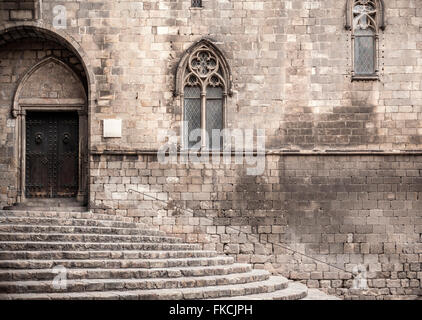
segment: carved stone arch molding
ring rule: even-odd
[[[87,99],[84,87],[80,79],[68,65],[54,57],[48,57],[34,66],[23,76],[20,81],[15,93],[13,102],[12,113],[15,118],[25,110],[34,108],[38,109],[45,108],[60,108],[82,109],[86,112]]]
[[[88,104],[86,92],[81,80],[75,72],[65,63],[54,57],[48,57],[30,68],[28,72],[23,76],[18,85],[13,99],[12,114],[17,120],[17,129],[18,163],[19,167],[18,172],[18,202],[25,202],[26,164],[26,116],[28,111],[72,112],[77,112],[79,117],[79,136],[78,175],[78,186],[77,199],[81,201],[87,201],[88,143]]]
[[[224,55],[221,50],[208,39],[201,39],[189,47],[184,53],[177,67],[176,74],[175,93],[174,91],[175,96],[180,96],[183,92],[184,87],[187,74],[187,71],[191,65],[189,60],[197,53],[202,51],[205,52],[210,52],[211,56],[215,56],[220,70],[216,70],[216,74],[220,71],[221,78],[224,83],[224,94],[231,96],[232,94],[232,80],[231,71],[226,59]]]
[[[385,30],[386,26],[385,17],[385,7],[384,0],[371,0],[373,1],[368,0],[363,2],[374,2],[376,6],[378,12],[377,17],[377,25],[379,29],[384,30]],[[346,19],[345,23],[345,27],[348,31],[352,29],[352,18],[353,20],[352,13],[353,5],[354,5],[356,1],[354,0],[348,0],[346,1],[345,14]]]

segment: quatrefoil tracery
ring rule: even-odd
[[[189,86],[200,86],[204,88],[208,86],[217,87],[225,87],[225,82],[221,75],[221,64],[219,60],[215,54],[208,48],[206,46],[202,46],[193,52],[190,56],[187,63],[185,75],[184,80],[184,85]]]
[[[200,77],[205,78],[211,73],[215,72],[216,69],[218,69],[218,60],[211,52],[203,50],[198,50],[195,54],[190,57],[189,61],[189,65],[190,69]]]

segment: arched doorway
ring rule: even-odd
[[[86,109],[87,103],[86,94],[81,81],[72,69],[63,62],[54,57],[48,57],[36,65],[24,76],[17,89],[14,101],[13,113],[17,118],[20,125],[20,133],[18,139],[21,156],[20,164],[22,198],[46,198],[75,197],[82,200],[85,195],[83,160],[85,156],[87,131],[86,124]]]
[[[87,203],[88,197],[88,185],[89,107],[92,100],[92,78],[82,57],[87,57],[72,39],[56,33],[52,30],[38,26],[24,25],[0,29],[0,53],[6,51],[11,60],[9,68],[11,73],[10,90],[3,91],[3,96],[10,97],[12,109],[8,116],[13,124],[13,131],[8,142],[13,145],[14,170],[16,174],[15,195],[13,202],[24,202],[29,198],[54,198],[71,197]]]

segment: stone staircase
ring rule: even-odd
[[[254,270],[250,265],[235,263],[233,258],[228,256],[218,256],[216,252],[201,250],[199,245],[183,243],[181,239],[169,236],[162,232],[150,229],[125,217],[95,214],[74,209],[70,212],[23,210],[23,208],[0,211],[0,299],[191,299],[271,299],[286,300],[309,299],[336,299],[316,290],[308,291],[307,287],[299,283],[295,283],[280,276],[272,276],[266,270]],[[58,275],[57,266],[66,272],[66,288],[61,288],[53,285],[53,281]]]

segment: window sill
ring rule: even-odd
[[[201,10],[205,7],[190,7],[190,10]]]
[[[355,75],[353,76],[352,77],[352,81],[377,81],[379,80],[379,76],[377,75]]]

